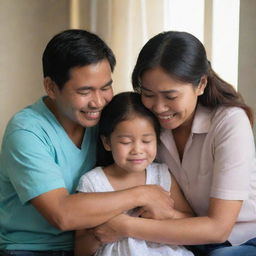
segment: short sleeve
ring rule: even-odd
[[[8,135],[4,142],[2,150],[2,156],[4,160],[4,168],[22,203],[24,204],[33,198],[51,190],[56,189],[61,187],[65,187],[65,185],[60,168],[57,164],[54,154],[54,150],[47,143],[32,132],[25,130],[18,130]]]
[[[84,175],[80,178],[79,183],[77,187],[77,191],[80,192],[95,192],[94,187],[89,178],[85,175]]]
[[[232,112],[227,114],[223,120],[217,127],[214,142],[214,161],[213,180],[211,192],[211,197],[229,200],[243,200],[247,199],[249,194],[251,173],[253,169],[253,165],[255,160],[255,151],[254,140],[251,127],[248,119],[244,111],[240,109],[236,109]]]
[[[147,167],[147,184],[155,184],[159,185],[164,189],[167,191],[170,191],[171,185],[171,175],[170,173],[167,165],[163,163],[153,163]]]

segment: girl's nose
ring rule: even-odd
[[[140,142],[135,142],[133,145],[131,152],[133,154],[138,154],[142,153],[142,146]]]

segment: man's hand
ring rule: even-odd
[[[157,219],[159,220],[173,218],[174,214],[175,214],[174,205],[174,201],[170,196],[170,192],[165,191],[163,188],[157,185],[145,185],[141,188],[143,191],[143,198],[145,203],[141,208],[140,212],[140,216],[146,218]]]

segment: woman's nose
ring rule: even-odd
[[[152,110],[156,113],[162,113],[168,110],[168,107],[163,100],[159,99],[156,99],[153,103]]]

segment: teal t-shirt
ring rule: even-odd
[[[97,127],[87,128],[84,137],[81,149],[77,148],[52,113],[46,106],[42,97],[39,101],[17,113],[10,121],[7,126],[3,140],[0,157],[0,249],[15,250],[71,250],[73,247],[73,232],[63,232],[50,225],[30,203],[31,199],[44,193],[59,188],[64,187],[71,193],[75,193],[76,188],[80,177],[87,171],[93,168],[95,164],[96,150]]]

